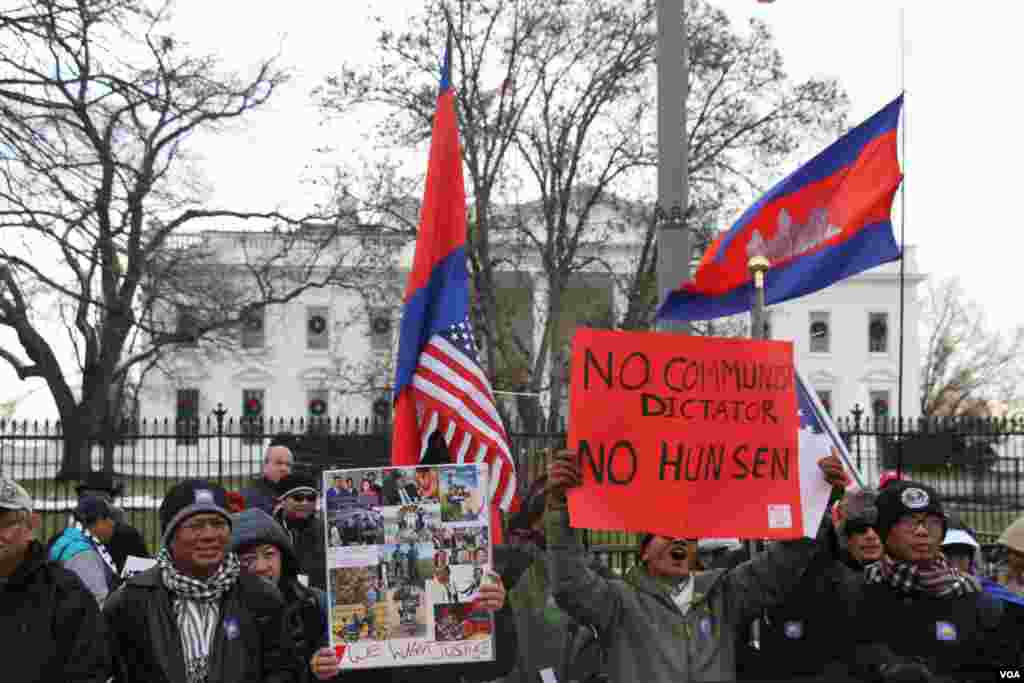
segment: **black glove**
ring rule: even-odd
[[[883,683],[933,683],[933,673],[922,663],[913,659],[901,658],[880,667],[879,680]]]

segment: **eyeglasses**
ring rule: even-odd
[[[278,559],[280,555],[279,551],[275,548],[271,547],[263,550],[244,554],[239,556],[240,565],[245,569],[252,569],[260,559],[268,562],[272,562]]]
[[[297,502],[314,502],[318,499],[316,494],[294,494],[288,497]]]
[[[192,534],[196,534],[206,529],[220,533],[226,532],[230,526],[228,522],[221,518],[210,518],[208,519],[200,519],[191,521],[181,525],[181,528]]]
[[[920,527],[925,529],[930,535],[938,535],[942,533],[944,525],[944,521],[942,518],[932,515],[927,516],[915,518],[916,517],[906,516],[899,519],[895,526],[907,532],[914,532]]]

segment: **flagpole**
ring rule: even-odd
[[[657,77],[658,193],[655,215],[657,226],[657,250],[656,279],[659,299],[663,299],[667,293],[689,278],[691,254],[689,231],[685,223],[688,203],[688,141],[686,129],[686,106],[688,83],[688,48],[685,27],[684,0],[657,0]],[[690,333],[689,322],[663,320],[658,322],[658,330]]]
[[[905,35],[905,9],[901,6],[899,12],[899,68],[900,90],[904,97],[900,119],[900,125],[902,129],[901,150],[903,177],[900,187],[900,253],[898,283],[899,291],[898,388],[897,422],[899,431],[899,438],[897,448],[897,476],[902,477],[903,461],[903,404],[904,386],[905,286],[906,245],[905,240],[906,206],[907,130],[906,122],[907,110],[905,83],[906,40]]]

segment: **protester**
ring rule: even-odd
[[[299,580],[300,566],[290,537],[274,519],[260,509],[250,509],[234,517],[230,549],[239,556],[242,573],[262,577],[277,586],[285,601],[285,626],[298,656],[297,669],[302,672],[297,680],[309,682],[317,671],[313,670],[314,654],[328,643],[327,599],[323,590],[305,586]]]
[[[281,480],[278,485],[280,505],[273,516],[287,532],[292,542],[299,565],[300,579],[322,590],[326,590],[325,531],[323,522],[317,511],[318,494],[315,481],[308,475],[293,472]]]
[[[1002,615],[994,601],[984,599],[978,579],[959,571],[945,560],[940,551],[940,544],[947,530],[947,522],[939,495],[932,487],[912,481],[892,481],[881,490],[876,501],[878,514],[877,529],[885,548],[881,560],[865,568],[863,596],[858,605],[856,622],[853,632],[854,647],[852,664],[859,675],[867,680],[890,681],[936,681],[941,675],[958,680],[973,680],[980,675],[985,680],[1008,659],[998,629]]]
[[[829,539],[830,550],[816,556],[795,590],[782,605],[766,610],[760,626],[760,650],[755,657],[748,660],[748,670],[743,673],[757,680],[790,680],[818,678],[831,681],[847,679],[851,674],[847,662],[848,644],[834,634],[847,632],[852,626],[864,566],[878,560],[882,554],[881,542],[875,529],[877,521],[876,491],[857,489],[845,493],[835,504],[821,536]]]
[[[241,492],[245,500],[246,508],[257,508],[272,515],[279,495],[278,487],[282,479],[289,475],[292,469],[293,460],[291,451],[285,446],[279,445],[271,445],[265,451],[261,476],[254,479],[247,488]]]
[[[851,569],[859,574],[868,565],[881,559],[883,547],[877,528],[878,515],[877,504],[878,492],[870,489],[857,489],[847,493],[835,507],[836,512],[833,522],[838,542],[841,560]]]
[[[941,543],[941,552],[948,562],[963,574],[968,574],[977,576],[980,565],[980,555],[981,547],[977,540],[973,531],[965,526],[960,520],[951,515],[947,515],[948,529]]]
[[[505,679],[505,683],[535,683],[540,680],[540,671],[551,668],[559,681],[582,680],[600,669],[599,647],[588,647],[581,654],[587,633],[581,631],[581,626],[556,604],[548,577],[545,558],[546,546],[544,534],[545,488],[547,481],[543,476],[534,481],[522,502],[520,509],[509,523],[508,544],[494,548],[495,563],[506,585],[511,587],[508,598],[516,623],[518,638],[518,654],[515,667]]]
[[[26,491],[14,481],[0,475],[0,639],[5,653],[2,680],[20,683],[103,683],[107,680],[109,665],[99,609],[95,600],[76,575],[47,559],[47,549],[33,538],[40,520],[33,512],[32,500]]]
[[[106,545],[113,536],[114,524],[110,507],[103,499],[88,496],[81,498],[74,512],[74,524],[66,528],[50,547],[49,556],[51,560],[59,563],[70,571],[74,572],[93,595],[101,608],[109,593],[117,586],[117,575],[115,563]]]
[[[117,499],[123,495],[123,484],[115,482],[112,476],[104,472],[90,472],[76,488],[76,493],[79,500],[87,496],[103,499],[109,507],[114,521],[114,528],[111,538],[105,545],[114,563],[117,575],[121,576],[127,557],[149,558],[151,555],[141,532],[126,521],[124,512],[117,504]],[[47,548],[51,548],[64,531],[60,529],[47,542]],[[74,526],[75,521],[73,512],[68,518],[66,526]]]
[[[346,683],[475,683],[497,679],[509,673],[515,664],[518,650],[518,641],[514,618],[506,602],[506,589],[502,578],[492,572],[487,573],[493,580],[481,583],[474,601],[478,608],[493,614],[495,655],[493,661],[456,665],[456,664],[355,671],[345,671],[339,678]],[[339,670],[336,654],[328,647],[319,651],[313,660],[313,670],[321,680],[336,674]],[[450,462],[448,452],[441,437],[440,445],[428,450],[420,464],[431,465]]]
[[[186,480],[169,489],[159,509],[162,542],[156,566],[130,578],[107,601],[103,609],[113,661],[114,683],[146,683],[160,680],[187,683],[206,683],[210,681],[259,681],[263,683],[284,683],[296,680],[294,650],[284,631],[284,604],[280,591],[265,579],[242,574],[237,555],[227,551],[232,526],[224,488],[203,480]]]
[[[1005,571],[999,573],[995,578],[998,583],[1012,592],[1024,596],[1024,515],[1010,525],[999,537],[998,543],[1006,549],[1007,559]]]
[[[575,452],[561,451],[548,458],[548,488],[545,521],[550,576],[558,604],[577,619],[595,628],[605,644],[609,679],[616,683],[704,680],[730,680],[735,678],[735,634],[738,627],[755,619],[762,610],[782,603],[797,585],[816,553],[821,552],[816,541],[805,539],[773,544],[762,554],[731,571],[702,572],[690,577],[686,540],[648,534],[640,545],[641,563],[622,579],[604,578],[588,567],[581,547],[570,528],[565,490],[582,482]],[[827,481],[836,487],[846,479],[839,459],[833,456],[818,461]]]

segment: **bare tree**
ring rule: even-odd
[[[959,280],[953,277],[928,285],[924,300],[921,320],[923,336],[926,342],[921,367],[921,412],[923,416],[947,417],[960,416],[988,417],[993,415],[987,406],[989,401],[1000,401],[1010,405],[1021,398],[1020,389],[1024,380],[1024,325],[1005,333],[989,328],[982,305],[968,298]]]
[[[472,215],[469,254],[484,359],[495,385],[535,396],[563,383],[565,346],[571,331],[568,297],[580,278],[599,271],[612,277],[628,304],[612,323],[635,329],[649,326],[656,303],[655,266],[657,258],[651,175],[655,163],[653,78],[656,52],[654,3],[644,0],[566,0],[554,3],[527,3],[520,0],[434,0],[402,31],[381,30],[378,41],[382,64],[362,73],[347,69],[329,79],[317,94],[326,112],[348,112],[361,102],[385,106],[389,116],[381,131],[385,147],[407,148],[421,143],[428,137],[434,108],[437,64],[448,25],[452,27],[460,130]],[[744,36],[735,32],[724,14],[700,0],[687,1],[685,19],[691,47],[690,97],[688,107],[692,206],[687,209],[687,222],[708,224],[728,201],[747,196],[760,171],[789,157],[805,138],[839,128],[847,100],[834,81],[815,79],[793,84],[786,76],[766,26],[755,21]],[[534,304],[539,343],[515,333],[515,318],[522,308],[501,306],[502,271],[534,270],[547,296]],[[643,248],[627,267],[609,255],[608,244],[626,234]],[[553,401],[547,419],[558,419],[558,401]],[[541,411],[533,410],[533,426],[537,426]],[[619,217],[607,219],[609,207]]]
[[[246,78],[220,71],[214,57],[195,56],[166,29],[168,6],[151,10],[131,0],[33,0],[0,15],[0,250],[0,325],[14,331],[18,344],[0,348],[0,356],[23,378],[42,378],[55,401],[65,443],[61,477],[79,477],[90,468],[88,444],[111,436],[118,428],[126,391],[135,374],[157,362],[161,354],[210,339],[229,339],[253,311],[297,297],[304,289],[332,284],[351,274],[353,256],[337,245],[338,221],[319,226],[278,214],[207,208],[202,199],[205,189],[186,150],[194,133],[217,131],[265,104],[287,75],[266,59]],[[202,219],[247,220],[283,228],[275,239],[258,244],[241,233],[232,238],[245,257],[224,267],[206,239],[191,234]],[[75,361],[64,361],[61,336],[70,344]],[[190,324],[181,326],[178,311],[188,311]]]

